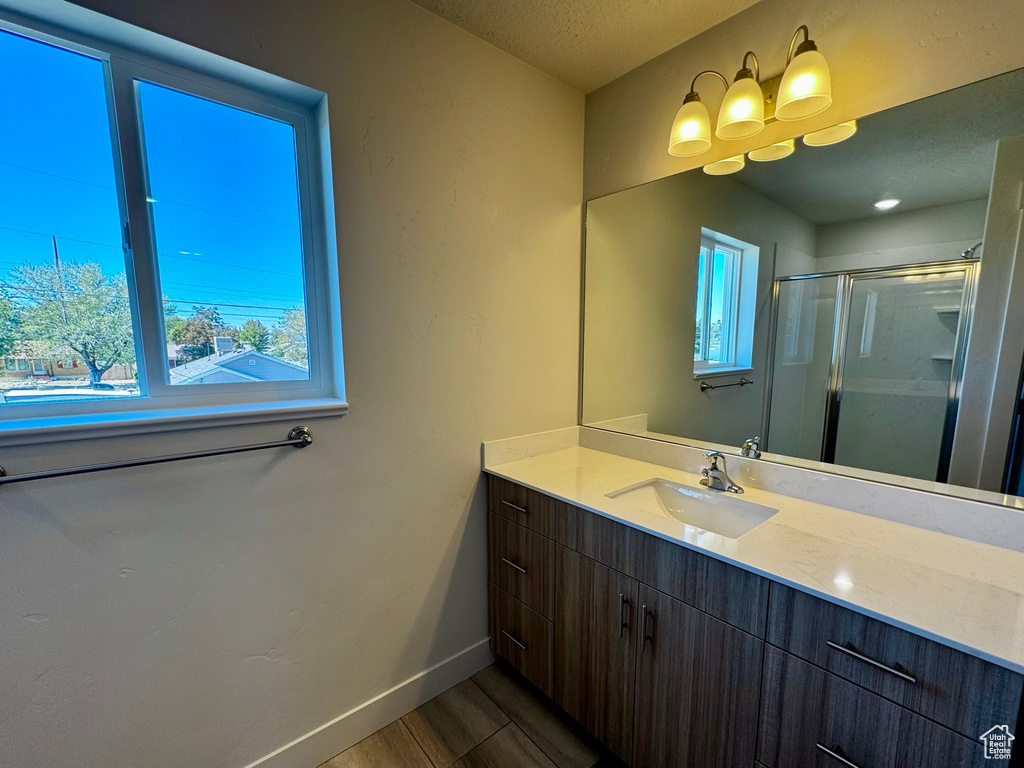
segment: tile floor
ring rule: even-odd
[[[319,768],[504,768],[612,768],[619,765],[563,714],[513,672],[497,663],[453,687],[326,762]]]

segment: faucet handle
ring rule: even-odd
[[[715,450],[706,453],[704,457],[710,459],[711,464],[710,469],[715,470],[719,469],[717,463],[718,459],[722,460],[723,468],[726,464],[725,456],[722,452]]]

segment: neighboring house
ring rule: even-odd
[[[240,350],[227,352],[217,352],[209,356],[184,364],[180,364],[170,370],[170,381],[172,385],[192,384],[233,383],[260,381],[305,380],[309,378],[309,372],[307,368],[275,358],[269,355],[253,350]]]
[[[71,359],[60,361],[54,361],[35,356],[31,351],[31,342],[24,344],[30,351],[18,354],[10,354],[2,358],[2,367],[0,367],[0,376],[21,379],[89,379],[89,370],[82,361]],[[130,366],[115,365],[102,376],[104,381],[118,381],[134,379],[134,371]]]

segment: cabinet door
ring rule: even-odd
[[[637,636],[636,624],[638,582],[560,545],[556,549],[556,567],[554,697],[557,704],[618,756],[628,762],[632,744],[634,688],[634,666]]]
[[[640,648],[637,665],[635,734],[633,768],[750,768],[754,763],[757,727],[763,641],[653,589],[641,585]]]

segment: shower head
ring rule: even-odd
[[[966,259],[975,258],[975,253],[983,244],[983,242],[978,242],[978,243],[962,252],[960,257]]]

